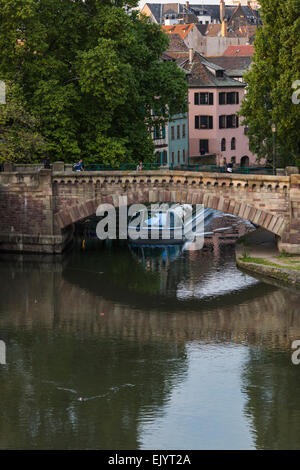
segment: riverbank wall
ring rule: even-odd
[[[246,234],[237,241],[235,252],[237,266],[247,273],[268,279],[273,282],[279,283],[284,286],[300,289],[300,256],[288,254],[283,251],[278,251],[276,237],[275,235],[263,229],[259,228],[253,232]]]

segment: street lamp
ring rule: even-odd
[[[273,135],[273,175],[276,175],[276,129],[276,124],[273,123],[271,127]]]

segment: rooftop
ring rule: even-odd
[[[252,60],[252,56],[240,56],[225,56],[207,57],[207,60],[221,67],[225,70],[227,75],[231,77],[242,77],[245,72],[250,68]]]
[[[242,45],[236,46],[230,45],[232,46],[228,46],[228,47],[223,54],[223,56],[251,56],[254,54],[255,50],[253,45]]]
[[[229,87],[233,88],[238,87],[245,87],[245,84],[231,78],[227,75],[223,67],[219,65],[208,60],[199,54],[196,51],[191,64],[188,57],[180,63],[181,67],[186,71],[188,78],[188,82],[190,87],[204,88],[213,87]]]
[[[146,3],[157,23],[162,24],[165,14],[175,13],[176,15],[181,14],[192,14],[196,16],[206,15],[211,16],[212,20],[220,21],[220,5],[198,4],[191,4],[187,7],[185,3]],[[257,10],[253,10],[250,6],[241,6],[243,13],[247,18],[250,23],[256,24],[260,19],[259,13]],[[237,10],[239,6],[230,5],[225,7],[225,18],[228,22],[231,20],[232,16]]]
[[[185,39],[185,38],[195,25],[193,24],[184,24],[182,25],[178,24],[176,25],[163,25],[162,28],[167,34],[174,34],[179,35],[181,39]]]

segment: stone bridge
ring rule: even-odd
[[[228,213],[249,221],[268,230],[277,236],[279,248],[289,253],[300,253],[300,175],[280,176],[226,174],[176,171],[163,170],[159,171],[123,172],[119,171],[95,172],[75,172],[58,165],[59,171],[43,169],[35,170],[4,171],[0,173],[0,205],[1,209],[0,228],[0,250],[5,251],[24,251],[54,253],[60,253],[72,237],[74,224],[80,220],[94,214],[100,203],[110,203],[116,206],[119,204],[119,196],[127,196],[129,205],[135,203],[179,203],[202,204],[206,207]]]

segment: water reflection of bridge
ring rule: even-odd
[[[299,444],[299,430],[297,416],[299,409],[299,392],[288,367],[291,341],[300,337],[299,296],[274,287],[261,284],[250,286],[239,293],[211,302],[168,302],[165,308],[155,307],[156,301],[137,305],[129,297],[116,300],[110,298],[111,292],[97,280],[94,284],[90,281],[98,274],[76,265],[54,266],[50,264],[23,263],[21,258],[19,264],[0,263],[2,285],[0,331],[9,331],[10,364],[7,372],[2,370],[5,385],[0,388],[2,411],[0,421],[0,448],[32,448],[36,446],[62,448],[139,448],[141,418],[146,409],[152,420],[161,412],[176,383],[183,381],[188,370],[186,344],[191,343],[232,343],[249,345],[249,357],[245,361],[241,384],[247,400],[246,414],[252,423],[255,442],[258,448],[296,448]],[[77,399],[76,390],[85,397],[98,394],[104,398],[88,401],[81,406]],[[115,393],[116,384],[134,384],[129,394]],[[273,347],[276,352],[268,356]]]
[[[300,338],[300,316],[298,310],[299,296],[284,290],[258,283],[232,295],[210,301],[200,302],[196,300],[178,302],[176,299],[167,299],[163,308],[156,295],[152,301],[147,296],[143,305],[138,301],[126,304],[124,296],[118,301],[109,298],[110,294],[105,284],[101,291],[101,281],[94,284],[87,282],[87,272],[78,270],[78,275],[74,269],[71,277],[61,272],[43,271],[37,266],[35,270],[23,264],[21,273],[11,264],[10,276],[3,277],[2,284],[3,293],[1,303],[5,302],[5,311],[7,315],[1,314],[0,327],[8,323],[16,326],[23,325],[27,328],[34,328],[36,324],[51,328],[59,328],[70,331],[78,331],[81,336],[98,335],[111,335],[145,342],[150,338],[180,342],[214,340],[224,342],[247,343],[254,344],[261,343],[290,348],[292,340]],[[40,287],[40,296],[36,291],[37,282]],[[12,278],[14,286],[11,290]],[[90,277],[96,277],[93,272]],[[104,317],[99,316],[103,311]]]

